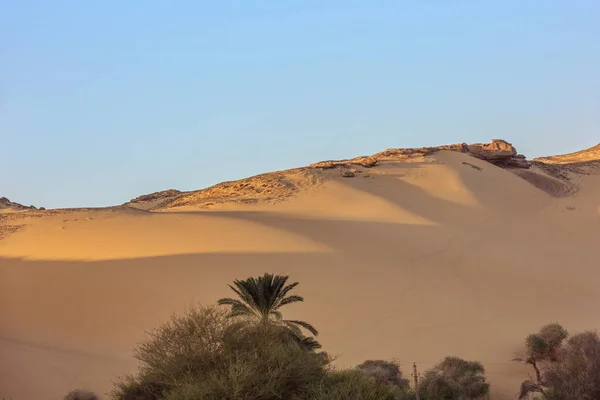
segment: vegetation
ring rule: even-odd
[[[358,370],[380,382],[385,383],[391,386],[403,389],[409,388],[409,380],[403,377],[399,364],[393,361],[375,360],[368,360],[357,366],[357,370]]]
[[[312,349],[321,348],[320,344],[313,338],[304,336],[300,328],[303,328],[315,336],[319,333],[312,325],[304,321],[283,319],[281,308],[286,305],[304,301],[303,297],[289,294],[299,283],[286,284],[289,277],[265,273],[263,276],[234,281],[234,285],[229,285],[240,299],[223,298],[218,301],[218,305],[225,305],[230,307],[229,318],[242,319],[236,326],[240,327],[273,325],[284,327],[300,344],[307,348]]]
[[[600,399],[600,338],[598,333],[589,331],[577,334],[568,338],[568,332],[558,324],[554,323],[542,327],[538,333],[530,335],[525,339],[527,355],[526,359],[516,359],[531,365],[535,373],[535,377],[522,382],[519,398],[523,399],[532,394],[537,393],[547,400],[568,400],[572,399],[585,400]]]
[[[174,316],[171,321],[152,332],[149,340],[140,344],[134,351],[135,358],[142,364],[137,375],[126,377],[111,395],[113,399],[128,400],[193,399],[275,399],[305,392],[310,384],[322,378],[325,373],[325,360],[320,354],[306,350],[293,341],[283,328],[276,326],[269,326],[262,329],[230,329],[232,325],[225,312],[214,307],[198,307],[190,310],[182,317]]]
[[[281,310],[284,305],[303,301],[302,297],[289,294],[299,283],[287,284],[288,277],[266,274],[261,277],[235,281],[231,288],[239,298],[225,298],[218,301],[228,309],[216,307],[193,307],[182,316],[175,315],[166,323],[150,333],[150,337],[134,349],[134,356],[141,363],[138,372],[119,381],[110,395],[113,400],[401,400],[415,400],[417,396],[395,361],[369,360],[351,369],[336,371],[326,353],[316,351],[321,347],[312,336],[304,336],[303,329],[317,336],[317,330],[307,322],[284,319]],[[600,338],[596,332],[585,332],[569,337],[567,331],[556,322],[542,327],[539,332],[526,337],[526,357],[518,360],[530,365],[536,375],[522,384],[520,399],[536,394],[547,400],[600,399]],[[490,389],[481,362],[463,360],[457,357],[447,357],[433,368],[425,372],[419,386],[419,399],[424,400],[474,400],[489,398]],[[78,390],[68,394],[64,400],[96,400],[94,393]]]
[[[136,376],[126,376],[116,387],[110,397],[116,400],[232,400],[259,399],[263,400],[288,399],[306,400],[321,399],[385,399],[396,399],[389,386],[357,371],[336,371],[329,365],[330,360],[321,353],[302,347],[290,334],[285,326],[275,325],[251,325],[245,329],[231,329],[234,323],[223,310],[212,307],[195,307],[182,316],[174,316],[169,322],[152,332],[150,339],[138,345],[134,352],[135,357],[142,364]]]
[[[430,370],[426,372],[420,385],[419,392],[424,400],[439,400],[437,399],[452,400],[483,399],[489,397],[490,386],[485,377],[485,369],[481,363],[474,361],[467,361],[457,357],[446,357],[443,361]]]
[[[97,395],[90,391],[81,389],[77,389],[70,392],[64,397],[64,400],[99,400],[99,397]]]
[[[150,333],[148,340],[141,342],[134,350],[134,356],[141,364],[136,374],[123,377],[109,395],[114,400],[405,400],[476,400],[489,398],[490,388],[483,365],[479,362],[448,356],[433,368],[425,372],[417,393],[411,388],[397,361],[367,360],[353,369],[337,370],[332,367],[330,358],[325,352],[316,352],[321,346],[313,337],[304,335],[302,328],[315,336],[319,333],[310,323],[284,319],[281,310],[284,305],[304,301],[301,296],[289,294],[299,283],[287,284],[288,276],[265,274],[260,277],[234,281],[230,287],[239,298],[223,298],[217,302],[229,308],[207,307],[193,307],[182,316],[175,315],[167,322]],[[571,336],[559,323],[544,325],[537,333],[526,336],[526,356],[515,360],[531,365],[535,376],[522,383],[519,398],[524,399],[534,393],[546,400],[600,400],[600,336],[595,332],[584,332]],[[64,400],[99,400],[94,393],[84,390],[75,390],[65,395]]]
[[[304,336],[303,329],[317,336],[317,330],[307,322],[284,319],[280,309],[285,305],[304,301],[301,296],[289,294],[299,283],[287,284],[288,277],[265,274],[261,277],[237,280],[230,287],[239,298],[223,298],[217,303],[227,306],[228,310],[215,307],[193,307],[182,316],[175,315],[166,323],[150,333],[150,337],[134,349],[134,356],[141,363],[137,374],[124,377],[110,395],[113,400],[340,400],[413,400],[416,396],[396,361],[368,360],[350,370],[334,370],[327,354],[316,350],[322,347],[310,336]],[[478,399],[490,392],[481,364],[449,356],[431,371],[427,371],[419,394],[423,400],[454,399]]]
[[[294,400],[399,400],[405,397],[400,397],[404,392],[399,394],[394,392],[385,382],[381,382],[373,379],[358,370],[347,370],[345,371],[331,371],[321,380],[311,385],[305,397],[295,397]]]

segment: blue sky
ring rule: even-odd
[[[18,202],[49,207],[118,205],[137,195],[169,188],[191,190],[268,171],[299,166],[320,160],[369,154],[389,148],[507,139],[529,157],[574,151],[600,143],[600,1],[536,0],[520,1],[450,0],[374,1],[338,0],[90,1],[2,0],[0,6],[0,194]]]

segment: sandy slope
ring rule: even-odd
[[[227,282],[268,271],[288,275],[301,283],[297,291],[307,299],[303,305],[290,307],[289,315],[311,321],[320,331],[319,339],[327,351],[340,355],[339,364],[350,365],[373,358],[400,359],[406,372],[414,360],[424,370],[448,354],[484,361],[493,385],[494,399],[513,399],[520,381],[528,375],[525,368],[510,361],[526,336],[542,324],[557,320],[572,330],[600,327],[597,311],[600,301],[598,261],[600,257],[600,171],[577,178],[580,190],[566,197],[554,198],[513,173],[460,153],[440,152],[432,156],[383,163],[352,178],[328,177],[319,187],[274,205],[240,205],[218,207],[208,211],[182,207],[157,213],[140,210],[86,210],[51,213],[18,221],[26,226],[0,242],[0,395],[16,400],[57,399],[74,387],[86,387],[103,394],[110,389],[113,378],[134,368],[129,349],[150,329],[194,302],[211,303],[228,293]]]

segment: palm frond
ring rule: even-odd
[[[261,288],[262,286],[263,291],[262,293],[264,297],[264,306],[270,310],[277,309],[280,302],[283,297],[282,295],[282,291],[285,290],[285,285],[287,281],[288,277],[286,276],[274,276],[270,274],[266,274],[263,278]]]
[[[298,282],[294,282],[284,287],[281,291],[281,297],[283,298],[293,289],[299,284]],[[286,280],[287,282],[287,279]]]
[[[315,350],[320,349],[322,348],[321,344],[312,337],[300,337],[302,338],[298,338],[298,342],[301,347],[307,350]]]
[[[275,317],[275,319],[279,321],[283,319],[283,316],[281,312],[279,311],[271,311],[270,314],[271,315]]]
[[[306,322],[297,320],[288,320],[284,321],[288,324],[291,324],[300,326],[311,332],[312,334],[316,336],[318,335],[318,331],[310,324]]]
[[[294,295],[285,298],[280,301],[277,308],[281,307],[285,305],[297,302],[303,302],[304,300],[305,299],[301,296]]]
[[[241,301],[236,299],[227,298],[223,298],[218,301],[218,305],[227,305],[231,306],[229,317],[246,316],[256,316],[256,311],[245,304]]]
[[[217,303],[220,305],[231,305],[242,304],[240,300],[236,299],[228,298],[220,298]]]
[[[256,317],[256,312],[250,308],[244,305],[242,305],[238,307],[232,307],[232,308],[229,315],[228,316],[232,318],[235,317],[245,316],[246,317]]]
[[[230,288],[246,303],[251,307],[258,309],[257,297],[253,291],[254,287],[251,282],[247,282],[253,278],[249,278],[251,279],[244,281],[238,280],[234,281],[235,287],[229,285]]]

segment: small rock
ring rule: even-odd
[[[358,157],[360,158],[353,159],[352,162],[362,166],[366,168],[370,168],[376,165],[378,161],[375,158],[371,157]]]
[[[336,167],[336,165],[334,162],[330,161],[324,161],[320,162],[309,165],[309,168],[320,168],[324,170],[327,169],[332,169]]]
[[[531,165],[531,163],[524,158],[517,157],[510,159],[509,165],[512,166],[519,168],[523,168],[528,169]]]
[[[477,171],[482,171],[482,168],[473,164],[466,162],[462,162],[462,164],[469,166],[474,169],[479,170]]]
[[[342,173],[342,177],[350,178],[351,177],[355,177],[355,173],[354,173],[350,171],[345,171]]]

